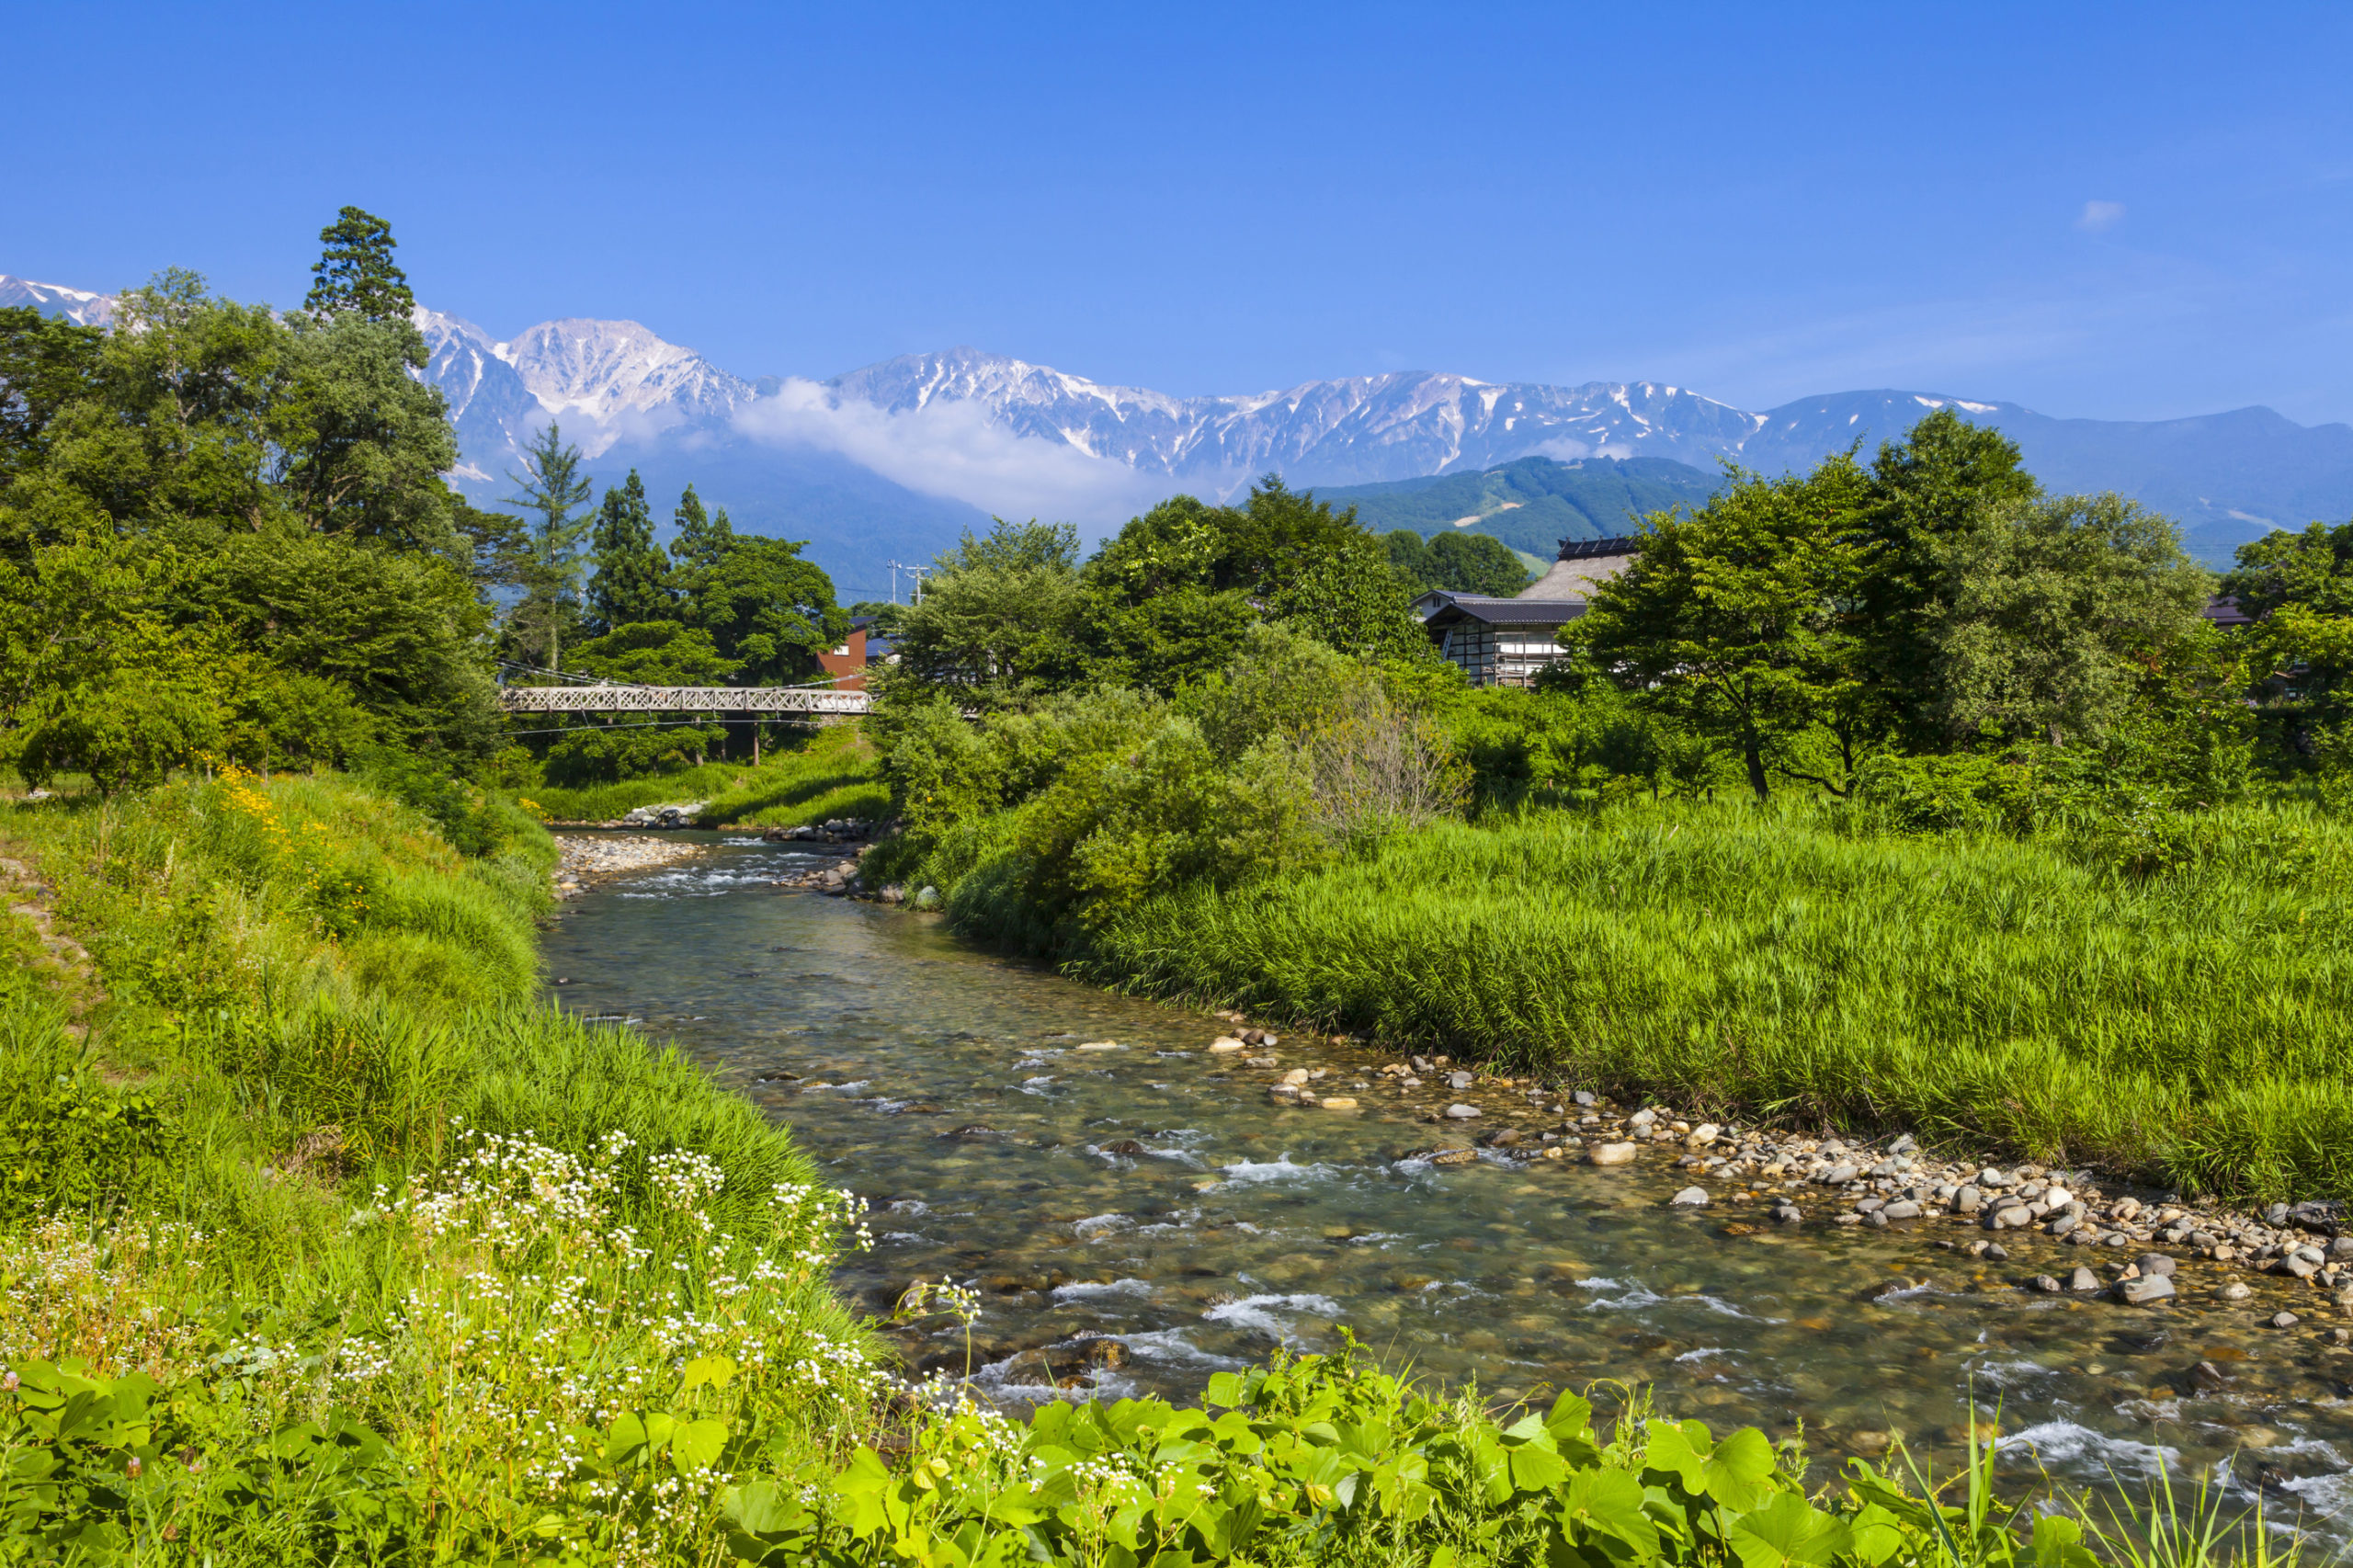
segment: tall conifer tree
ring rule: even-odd
[[[674,612],[669,560],[655,540],[647,497],[638,472],[632,468],[621,487],[608,487],[594,530],[592,544],[596,573],[588,592],[590,612],[600,636],[629,624],[670,619]]]
[[[524,473],[507,475],[519,491],[508,503],[534,515],[518,578],[526,593],[509,620],[510,634],[536,656],[544,657],[547,670],[561,671],[561,650],[567,631],[580,618],[577,602],[583,566],[579,544],[592,519],[574,517],[574,511],[588,500],[594,486],[580,470],[584,458],[578,447],[563,442],[558,426],[552,422],[524,452]]]
[[[303,308],[316,316],[333,316],[355,312],[369,320],[408,322],[415,303],[403,270],[392,258],[396,244],[388,222],[353,205],[341,208],[337,222],[320,232],[325,250],[313,269],[314,281]]]

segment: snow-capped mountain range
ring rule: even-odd
[[[1238,396],[1176,398],[967,348],[898,357],[825,380],[741,377],[631,321],[547,321],[504,340],[457,316],[421,308],[415,318],[432,353],[425,376],[446,393],[464,454],[454,479],[479,500],[502,498],[524,443],[551,420],[582,447],[603,480],[637,467],[658,494],[693,483],[746,527],[812,539],[813,555],[870,588],[884,560],[921,561],[988,514],[1073,519],[1093,536],[1174,490],[1229,497],[1268,471],[1298,485],[1347,485],[1478,470],[1536,455],[1564,460],[1665,457],[1712,473],[1722,459],[1767,472],[1807,465],[1859,439],[1868,452],[1940,405],[2005,429],[2051,489],[2117,489],[2180,518],[2193,548],[2212,560],[2268,527],[2353,515],[2353,427],[2299,426],[2265,408],[2166,422],[2059,421],[2012,403],[1895,391],[1835,393],[1753,413],[1664,382],[1595,382],[1571,387],[1418,372],[1331,379]],[[88,324],[111,320],[109,297],[0,275],[0,305],[28,305]]]

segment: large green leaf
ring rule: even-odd
[[[1657,1556],[1660,1545],[1659,1529],[1644,1510],[1643,1490],[1634,1477],[1621,1471],[1596,1469],[1577,1471],[1568,1479],[1558,1515],[1563,1532],[1574,1540],[1586,1535],[1596,1535],[1626,1544],[1645,1559]]]
[[[1759,1509],[1741,1515],[1731,1521],[1727,1542],[1745,1568],[1828,1568],[1835,1557],[1849,1549],[1852,1536],[1846,1523],[1814,1508],[1797,1493],[1782,1493]]]
[[[1775,1469],[1775,1456],[1769,1441],[1755,1427],[1743,1427],[1728,1435],[1720,1442],[1711,1442],[1706,1426],[1695,1420],[1678,1424],[1654,1420],[1644,1461],[1651,1469],[1674,1473],[1688,1494],[1710,1498],[1723,1506],[1741,1512],[1755,1506],[1763,1493],[1763,1484]]]
[[[728,1430],[725,1423],[717,1419],[704,1418],[680,1424],[676,1429],[672,1440],[672,1455],[675,1467],[683,1474],[709,1469],[716,1463],[725,1445]]]

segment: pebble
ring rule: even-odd
[[[2177,1293],[2172,1280],[2162,1274],[2126,1279],[2119,1287],[2120,1296],[2128,1305],[2146,1305],[2171,1298]]]
[[[1468,1119],[1479,1118],[1483,1113],[1479,1108],[1466,1104],[1458,1103],[1449,1106],[1445,1113],[1448,1118],[1455,1119]]]
[[[2038,1275],[2033,1281],[2033,1289],[2040,1292],[2055,1294],[2063,1292],[2066,1289],[2055,1277],[2048,1275]]]
[[[2301,1321],[2297,1314],[2291,1312],[2282,1311],[2272,1317],[2269,1321],[2271,1326],[2280,1329],[2292,1328]]]
[[[560,854],[556,874],[558,897],[578,896],[582,878],[617,875],[669,864],[700,855],[706,847],[699,842],[665,839],[583,837],[559,835],[553,839]]]
[[[2177,1260],[2167,1255],[2154,1253],[2143,1254],[2134,1262],[2143,1276],[2157,1276],[2171,1277],[2177,1272]]]
[[[1696,1186],[1684,1188],[1674,1195],[1670,1201],[1670,1206],[1680,1208],[1695,1208],[1707,1206],[1710,1202],[1710,1196],[1704,1188]]]
[[[2222,1288],[2220,1294],[2223,1300],[2234,1301],[2239,1301],[2248,1300],[2253,1293],[2251,1288],[2243,1281],[2234,1281]]]
[[[1333,1111],[1354,1110],[1358,1108],[1358,1100],[1350,1096],[1325,1096],[1320,1100],[1321,1108]]]
[[[1229,1037],[1222,1037],[1211,1041],[1208,1048],[1209,1053],[1220,1055],[1239,1053],[1245,1049],[1244,1042],[1239,1040]]]
[[[2099,1287],[2098,1278],[2088,1268],[2079,1266],[2072,1271],[2069,1288],[2075,1291],[2096,1291]]]
[[[1636,1145],[1630,1142],[1597,1143],[1586,1150],[1586,1157],[1588,1163],[1597,1166],[1610,1166],[1631,1164],[1636,1156]]]

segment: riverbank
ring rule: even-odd
[[[2092,1167],[2113,1178],[2267,1205],[2353,1195],[2353,952],[2343,940],[2353,902],[2353,833],[2289,809],[2218,812],[2202,853],[2177,869],[2143,875],[2115,868],[2085,845],[1952,835],[1924,838],[1852,831],[1832,813],[1693,808],[1588,816],[1547,813],[1494,827],[1443,824],[1324,869],[1228,892],[1199,888],[1166,892],[1079,938],[1066,969],[1098,984],[1240,1008],[1274,1022],[1367,1035],[1400,1051],[1435,1051],[1636,1102],[1654,1094],[1714,1120],[1768,1111],[1781,1124],[1959,1142],[2053,1168]],[[983,940],[1009,930],[1006,876],[983,869],[949,887],[950,913]]]
[[[680,771],[610,783],[537,784],[527,791],[544,818],[566,825],[618,824],[633,811],[664,804],[699,803],[694,824],[704,827],[758,827],[790,825],[837,818],[887,818],[890,798],[870,743],[858,723],[821,725],[770,747],[757,766],[746,760],[711,763]]]
[[[260,780],[233,772],[117,802],[80,799],[9,806],[0,834],[40,906],[6,918],[27,958],[44,922],[71,933],[89,960],[73,980],[0,985],[0,1355],[9,1365],[0,1437],[49,1479],[0,1523],[11,1541],[115,1539],[141,1559],[190,1554],[227,1564],[317,1559],[525,1561],[556,1541],[599,1562],[654,1550],[683,1473],[699,1517],[712,1508],[721,1447],[753,1446],[779,1464],[825,1463],[873,1428],[876,1368],[824,1275],[847,1216],[779,1130],[675,1054],[541,1006],[534,921],[546,911],[553,846],[524,819],[485,856],[460,857],[417,812],[336,777]],[[725,1445],[615,1449],[611,1436],[647,1410],[724,1434]],[[54,1408],[84,1394],[92,1423],[68,1444],[55,1429]],[[251,1493],[259,1474],[270,1496],[337,1495],[332,1512],[262,1504]],[[729,1369],[678,1386],[679,1364]],[[584,1467],[582,1430],[613,1458]]]
[[[558,857],[553,881],[557,898],[576,897],[583,886],[595,881],[690,859],[703,852],[704,846],[697,841],[672,838],[590,836],[557,832],[552,840]]]

